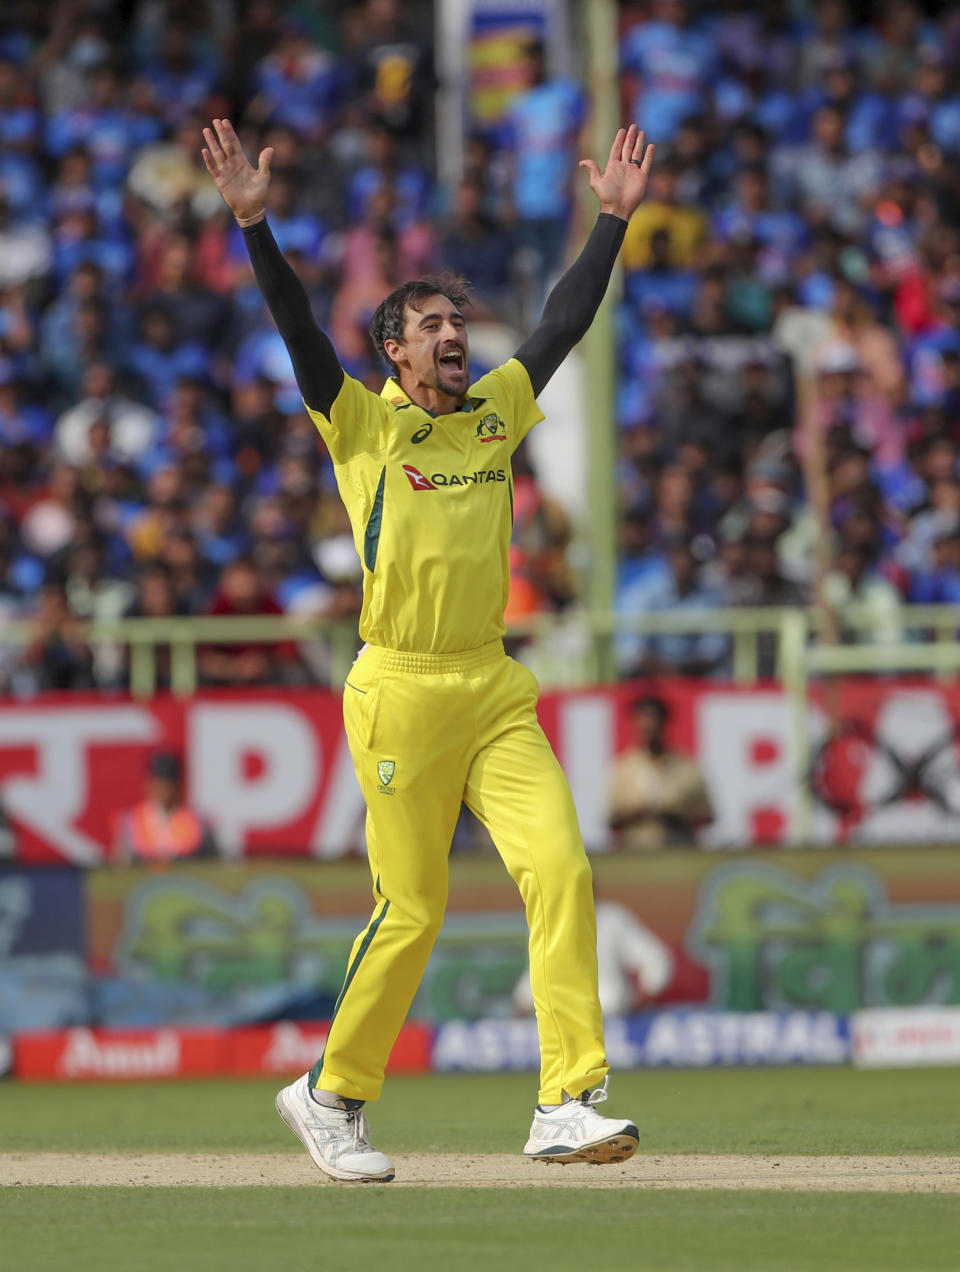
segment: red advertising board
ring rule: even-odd
[[[171,1029],[109,1030],[76,1028],[46,1033],[15,1036],[13,1044],[13,1074],[22,1079],[69,1081],[80,1080],[115,1081],[208,1076],[224,1072],[227,1066],[226,1036],[219,1031]]]
[[[13,1042],[12,1072],[18,1079],[50,1081],[116,1081],[211,1076],[294,1076],[309,1070],[323,1051],[329,1025],[281,1022],[271,1025],[237,1029],[195,1030],[170,1027],[141,1030],[113,1030],[77,1028],[45,1033],[15,1035]],[[388,1073],[420,1073],[430,1071],[433,1031],[429,1025],[413,1022],[402,1027],[388,1065]]]
[[[359,795],[342,734],[339,697],[324,691],[299,694],[217,694],[182,701],[167,697],[141,702],[73,695],[44,698],[40,703],[0,707],[0,803],[15,829],[19,859],[33,862],[63,860],[92,865],[110,859],[115,814],[142,798],[147,755],[160,746],[175,749],[186,757],[187,801],[212,821],[225,854],[306,853],[337,855],[356,843]]]
[[[235,1076],[297,1075],[310,1069],[324,1049],[329,1026],[320,1023],[304,1024],[289,1022],[280,1022],[272,1025],[232,1030],[229,1036],[230,1072]],[[433,1030],[428,1024],[409,1022],[403,1026],[391,1054],[387,1071],[391,1073],[420,1073],[430,1071]]]
[[[112,826],[117,813],[141,798],[147,755],[158,746],[174,747],[185,756],[187,801],[213,824],[222,855],[339,857],[363,848],[363,805],[342,731],[339,696],[324,690],[206,693],[185,701],[164,697],[145,702],[71,695],[0,707],[0,806],[13,827],[14,855],[22,862],[96,864],[111,860]],[[808,721],[814,756],[814,838],[820,843],[954,841],[960,836],[960,764],[957,745],[960,688],[931,682],[881,681],[840,684],[829,713],[813,702]],[[670,736],[673,744],[698,759],[711,793],[715,819],[700,832],[703,847],[733,847],[792,841],[798,785],[807,777],[796,772],[790,752],[790,703],[777,685],[742,688],[707,682],[672,682],[655,686],[671,708]],[[545,694],[540,703],[540,719],[570,779],[587,846],[595,850],[608,846],[605,788],[611,761],[627,740],[627,705],[640,685]]]

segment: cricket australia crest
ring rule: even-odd
[[[504,423],[496,413],[488,413],[482,417],[476,429],[476,435],[482,444],[497,441],[506,441],[506,427]]]
[[[380,781],[379,789],[381,793],[385,793],[394,794],[393,790],[390,785],[394,775],[396,766],[395,762],[391,760],[382,760],[377,763],[377,770]]]

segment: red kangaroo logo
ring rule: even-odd
[[[409,464],[403,464],[402,467],[413,489],[417,491],[428,490],[436,490],[437,488],[432,482],[417,469],[413,466]]]

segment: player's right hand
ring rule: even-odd
[[[235,217],[239,219],[251,219],[263,211],[270,178],[270,165],[273,155],[273,148],[269,147],[260,152],[258,168],[251,165],[244,154],[232,125],[228,119],[214,119],[211,127],[203,128],[203,137],[207,144],[202,150],[203,159],[222,196]]]

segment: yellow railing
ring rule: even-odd
[[[851,608],[843,613],[841,626],[850,633],[864,633],[866,640],[829,647],[815,642],[816,623],[813,611],[795,608],[757,608],[665,611],[635,615],[575,611],[565,615],[542,614],[510,627],[508,639],[524,645],[524,659],[534,668],[544,687],[575,687],[609,680],[610,650],[618,635],[724,634],[731,638],[729,674],[739,684],[756,683],[760,670],[760,637],[774,637],[778,660],[775,674],[793,692],[806,694],[807,680],[817,674],[917,671],[948,677],[960,671],[960,648],[955,640],[960,627],[960,606],[903,606],[895,613],[902,640],[872,643],[868,635],[876,620],[870,611]],[[130,686],[133,696],[148,697],[158,688],[156,649],[170,649],[170,691],[179,696],[190,696],[198,687],[197,649],[204,644],[321,642],[326,650],[332,686],[340,686],[359,646],[355,622],[266,616],[262,617],[221,617],[137,618],[85,624],[82,634],[92,649],[104,644],[129,648]],[[0,644],[25,646],[34,636],[29,621],[17,621],[0,627]]]

